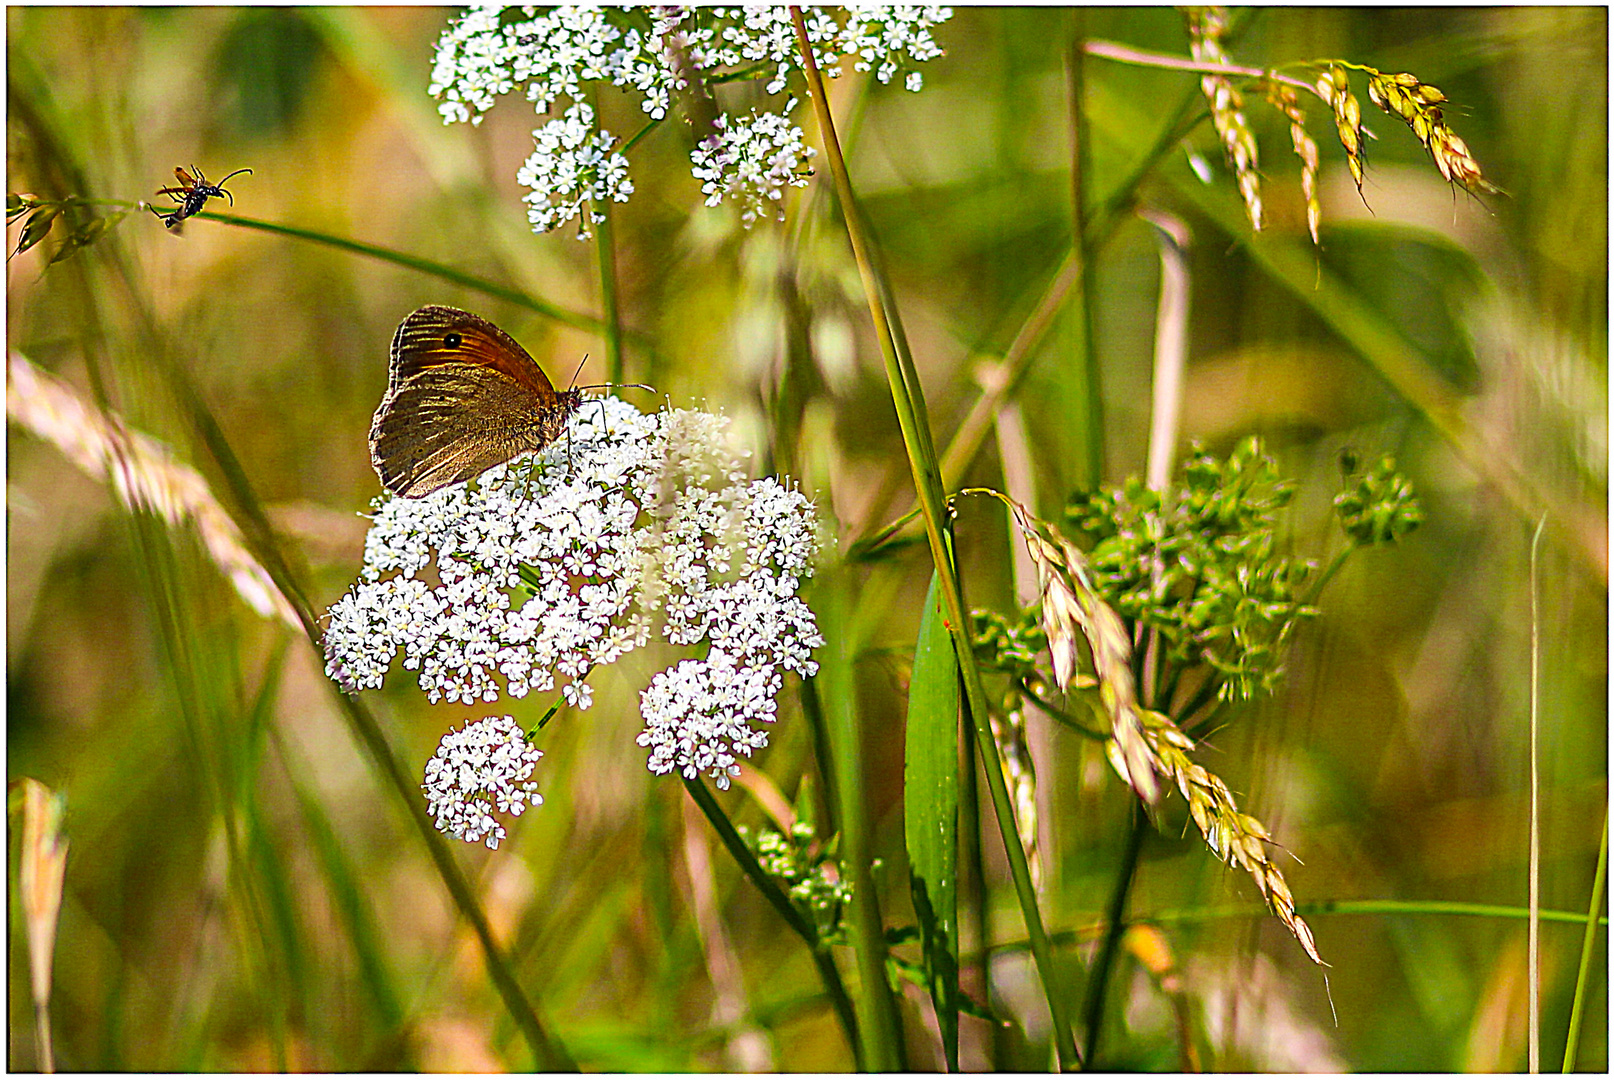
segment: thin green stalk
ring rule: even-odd
[[[1018,679],[1016,683],[1018,691],[1031,701],[1041,710],[1072,731],[1088,739],[1099,742],[1107,741],[1111,736],[1106,733],[1087,727],[1066,711],[1042,696],[1024,679]]]
[[[1452,901],[1430,901],[1362,899],[1358,900],[1319,900],[1296,904],[1296,914],[1305,917],[1334,914],[1368,915],[1373,914],[1456,915],[1499,918],[1528,919],[1530,915],[1528,907]],[[1221,918],[1265,915],[1267,908],[1256,905],[1229,906],[1165,911],[1139,917],[1133,921],[1155,923],[1192,923]],[[1537,914],[1541,921],[1580,924],[1587,920],[1587,914],[1580,912],[1541,909]],[[1607,927],[1608,917],[1598,918],[1598,924]]]
[[[838,832],[841,816],[836,800],[836,791],[833,782],[833,759],[816,680],[804,679],[801,684],[800,697],[803,713],[810,727],[819,790],[823,793],[820,821],[816,823],[821,836],[831,836]]]
[[[607,382],[618,384],[623,382],[622,330],[618,300],[617,273],[611,209],[607,200],[594,204],[602,220],[596,223],[595,236],[607,364]]]
[[[984,838],[974,740],[962,737],[959,743],[961,758],[960,813],[959,828],[961,840],[959,880],[961,893],[966,893],[976,936],[976,968],[979,972],[978,1001],[991,1001],[993,997],[993,975],[991,964],[982,959],[989,955],[992,936],[984,856]],[[1006,1033],[1001,1025],[994,1024],[982,1041],[988,1071],[995,1071],[1005,1055],[1002,1051]],[[966,969],[961,925],[959,966],[962,974]],[[968,993],[970,988],[963,986],[961,981],[961,992]]]
[[[214,211],[202,211],[193,217],[308,241],[370,257],[421,272],[511,303],[572,327],[604,336],[607,325],[604,320],[565,309],[515,288],[467,273],[442,263],[367,243],[314,230]]]
[[[807,922],[774,880],[764,871],[702,779],[683,777],[684,785],[740,868],[787,923],[809,946],[844,1033],[852,1050],[857,1069],[864,1069],[855,1014],[828,946],[821,941],[815,928]]]
[[[854,194],[800,8],[790,8],[810,95],[842,211],[843,219],[865,289],[922,509],[934,563],[938,572],[974,727],[1007,856],[1048,1002],[1060,1063],[1067,1068],[1081,1061],[1054,979],[1052,956],[1037,904],[1023,849],[1019,843],[1011,803],[990,728],[985,695],[970,639],[968,610],[964,604],[951,546],[935,453],[925,415],[922,390],[901,330],[898,312],[884,275],[879,272],[869,231]]]
[[[1324,900],[1299,903],[1294,910],[1299,917],[1310,918],[1326,915],[1451,915],[1528,920],[1530,913],[1528,907],[1450,901],[1368,900]],[[1263,905],[1241,904],[1165,910],[1136,915],[1127,924],[1190,925],[1224,919],[1268,917],[1271,911]],[[1050,938],[1063,948],[1088,940],[1107,925],[1102,917],[1094,912],[1091,922],[1079,927],[1057,930]],[[1585,912],[1542,909],[1537,913],[1542,922],[1584,926],[1591,916]],[[1022,952],[1029,950],[1029,941],[1023,939],[1005,942],[991,949],[992,954]],[[1596,926],[1607,928],[1608,916],[1595,916]],[[978,956],[960,958],[978,961]]]
[[[1085,1068],[1095,1067],[1100,1039],[1107,986],[1126,924],[1123,918],[1147,831],[1151,827],[1145,814],[1135,803],[1132,808],[1132,821],[1108,910],[1107,929],[1097,962],[1089,981],[1085,1008],[1086,1056]]]
[[[1602,907],[1607,875],[1609,844],[1609,818],[1605,807],[1602,838],[1589,907],[1586,915],[1581,957],[1569,1024],[1562,1070],[1566,1073],[1573,1071],[1576,1063],[1588,985],[1592,969],[1591,964],[1599,921],[1597,913]]]

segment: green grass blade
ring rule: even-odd
[[[1562,1068],[1565,1073],[1574,1071],[1578,1052],[1587,989],[1591,972],[1591,964],[1599,921],[1598,913],[1602,906],[1606,884],[1609,846],[1609,827],[1608,816],[1605,809],[1603,834],[1586,921],[1585,931]]]
[[[916,643],[907,714],[904,789],[905,827],[911,887],[931,993],[949,1071],[958,1071],[958,1038],[957,837],[959,766],[959,692],[955,651],[942,614],[937,577],[933,572]]]
[[[1528,999],[1527,1053],[1529,1073],[1540,1073],[1540,954],[1539,950],[1540,864],[1539,726],[1540,645],[1539,600],[1539,547],[1546,520],[1544,515],[1536,526],[1530,549],[1529,579],[1531,627],[1530,645],[1529,716],[1528,737],[1529,745],[1530,811],[1528,893],[1530,910],[1527,963]]]

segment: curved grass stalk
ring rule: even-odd
[[[1316,87],[1311,83],[1296,77],[1280,74],[1278,70],[1240,65],[1202,62],[1174,55],[1155,53],[1103,40],[1088,40],[1084,47],[1088,55],[1123,63],[1154,68],[1217,75],[1233,75],[1256,79],[1265,79],[1319,96]]]
[[[604,335],[608,332],[604,320],[565,309],[524,292],[457,269],[442,263],[375,245],[310,229],[214,211],[202,211],[193,217],[313,242],[389,262],[501,299],[577,329]]]
[[[790,8],[810,96],[850,242],[859,267],[920,500],[933,559],[936,566],[975,731],[1000,830],[1046,996],[1061,1066],[1070,1068],[1080,1062],[1063,1001],[1053,982],[1052,954],[1037,905],[1024,851],[1019,843],[1012,808],[989,724],[985,694],[970,638],[968,609],[964,605],[943,504],[940,478],[921,387],[901,328],[900,317],[851,185],[800,8]]]

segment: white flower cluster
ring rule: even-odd
[[[487,847],[495,850],[507,831],[493,816],[493,810],[514,817],[524,812],[529,801],[534,808],[544,801],[530,778],[542,752],[527,743],[523,730],[509,715],[472,722],[468,720],[462,730],[449,730],[425,768],[423,789],[438,830],[471,843],[485,840]]]
[[[822,8],[805,8],[803,12],[809,42],[814,46],[814,57],[825,77],[840,77],[840,59],[855,55],[853,66],[859,73],[873,70],[880,83],[889,83],[894,76],[914,64],[943,55],[931,34],[931,28],[951,18],[951,8],[937,5],[867,5],[847,8],[844,25]],[[725,23],[719,33],[721,44],[694,53],[698,68],[738,67],[761,62],[775,65],[775,75],[766,88],[769,95],[782,92],[790,72],[800,66],[789,7],[713,8],[712,15]],[[923,86],[917,71],[909,71],[904,85],[912,92]]]
[[[726,442],[727,418],[675,409],[647,416],[615,397],[586,404],[573,420],[569,440],[422,498],[381,500],[368,536],[361,578],[331,609],[325,638],[327,673],[349,691],[378,687],[398,654],[431,700],[488,701],[561,687],[565,699],[580,710],[592,704],[588,673],[659,635],[674,646],[706,646],[706,655],[658,675],[640,700],[654,772],[710,773],[723,787],[738,770],[735,759],[767,743],[757,721],[771,721],[785,671],[808,677],[817,670],[809,655],[822,642],[812,612],[797,594],[818,547],[815,509],[805,496],[771,478],[746,481],[741,458]],[[421,576],[435,569],[436,586]]]
[[[475,125],[498,97],[525,83],[528,98],[541,114],[562,97],[578,102],[584,81],[605,81],[643,93],[643,111],[656,120],[665,117],[672,92],[685,86],[670,53],[686,45],[686,36],[679,26],[686,14],[680,9],[651,9],[649,34],[635,28],[619,29],[598,5],[557,6],[550,14],[533,18],[533,7],[520,8],[526,21],[501,22],[505,4],[472,6],[442,34],[436,51],[429,94],[444,99],[438,110],[446,122],[470,120]]]
[[[624,156],[611,150],[615,140],[594,128],[594,114],[581,101],[587,82],[607,82],[639,94],[643,111],[655,122],[666,117],[673,93],[687,88],[689,77],[732,76],[760,66],[773,68],[766,93],[780,95],[800,62],[788,7],[697,8],[568,6],[534,18],[534,9],[484,5],[471,8],[444,32],[438,44],[429,89],[446,121],[478,121],[497,97],[521,87],[541,115],[564,99],[573,104],[533,134],[538,146],[518,176],[534,192],[526,197],[534,231],[545,232],[579,216],[581,239],[601,217],[581,209],[583,199],[624,201],[633,190]],[[710,206],[735,197],[749,226],[787,185],[805,185],[802,130],[788,119],[799,103],[791,96],[779,111],[736,120],[719,116],[720,133],[701,141],[692,154],[692,167]],[[817,61],[826,76],[840,76],[843,58],[852,57],[855,71],[872,71],[883,84],[903,73],[906,89],[919,91],[923,79],[912,66],[941,55],[930,29],[952,17],[948,6],[881,5],[846,9],[844,23],[823,8],[804,8],[804,18]]]
[[[733,121],[726,115],[717,117],[718,133],[703,141],[692,154],[693,174],[701,183],[707,206],[714,206],[734,195],[741,208],[743,223],[748,227],[768,211],[769,202],[781,203],[785,186],[805,187],[809,174],[805,163],[817,150],[804,144],[802,130],[777,113],[758,114],[754,109],[748,118]],[[781,209],[777,219],[785,220]]]
[[[578,102],[534,132],[536,149],[518,172],[517,181],[533,189],[522,198],[529,204],[528,216],[536,232],[549,232],[575,217],[580,219],[578,238],[586,241],[592,234],[591,225],[605,221],[603,213],[584,207],[586,203],[625,202],[633,190],[626,157],[611,150],[615,141],[609,132],[595,129],[593,109]]]

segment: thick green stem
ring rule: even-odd
[[[925,415],[922,390],[900,327],[900,319],[873,246],[870,233],[852,189],[822,80],[815,62],[800,8],[790,9],[811,98],[848,235],[863,282],[906,447],[947,612],[947,620],[962,671],[969,708],[1012,875],[1049,1006],[1055,1043],[1062,1066],[1071,1067],[1080,1061],[1062,999],[1055,986],[1051,951],[1037,905],[1024,851],[1019,842],[1010,799],[990,729],[985,695],[970,639],[968,611],[963,600],[952,549],[934,449]]]

